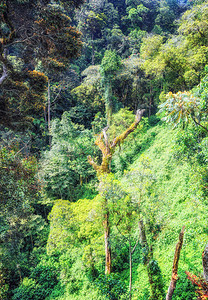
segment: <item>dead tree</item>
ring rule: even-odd
[[[178,270],[178,266],[180,255],[180,254],[182,247],[184,234],[185,226],[183,226],[181,231],[179,235],[179,240],[176,246],[174,257],[172,272],[172,275],[170,285],[168,289],[167,295],[166,296],[166,300],[171,300],[175,289],[176,288],[176,284],[178,279],[178,273],[177,275]]]

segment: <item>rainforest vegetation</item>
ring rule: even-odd
[[[192,300],[208,298],[208,69],[208,1],[204,0],[0,0],[0,300],[132,300]]]

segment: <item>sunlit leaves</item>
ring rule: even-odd
[[[196,6],[189,10],[183,15],[181,23],[179,30],[179,32],[185,36],[191,45],[196,46],[200,45],[201,46],[206,45],[207,47],[208,27],[208,8],[207,3],[204,3],[204,4]]]
[[[190,116],[197,112],[199,106],[200,100],[192,95],[191,92],[179,92],[176,94],[171,93],[173,92],[169,92],[166,97],[166,101],[160,105],[160,110],[159,112],[165,111],[165,115],[164,120],[167,122],[173,123],[176,127],[179,123],[186,121],[184,122],[187,122],[190,120]]]
[[[101,76],[102,76],[104,81],[107,80],[108,80],[114,76],[116,72],[117,71],[118,71],[121,66],[121,60],[119,56],[117,55],[115,51],[107,50],[106,51],[101,64],[101,70],[100,68]]]
[[[169,123],[173,123],[175,127],[176,126],[181,123],[184,125],[192,120],[195,124],[200,126],[207,131],[207,128],[202,125],[203,121],[207,122],[207,75],[202,80],[200,84],[191,91],[187,92],[187,91],[183,92],[179,91],[178,93],[174,94],[170,91],[166,96],[166,100],[159,106],[160,108],[159,113],[165,112],[164,120]]]
[[[63,253],[68,248],[82,243],[84,246],[83,260],[87,263],[87,260],[91,260],[87,256],[87,252],[89,255],[90,246],[94,254],[92,255],[100,255],[102,252],[101,248],[95,246],[97,241],[102,237],[102,232],[100,208],[101,203],[99,197],[97,197],[93,200],[81,199],[75,203],[71,203],[65,200],[57,200],[55,203],[49,216],[50,224],[50,232],[48,241],[47,246],[47,250],[49,254],[56,253],[56,252]],[[98,242],[102,244],[102,239]]]

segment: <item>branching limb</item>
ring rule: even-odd
[[[3,16],[3,20],[6,24],[10,30],[9,36],[8,37],[4,37],[3,40],[3,45],[6,45],[10,43],[14,40],[16,32],[14,27],[9,17],[8,16],[8,8],[4,11]]]
[[[207,132],[208,132],[208,129],[202,125],[202,124],[197,121],[195,117],[191,116],[191,117],[195,124],[200,126],[202,128]]]
[[[0,60],[2,63],[2,74],[0,78],[0,86],[7,77],[8,75],[8,65],[9,65],[7,60],[6,55],[7,50],[5,49],[4,49],[2,54],[0,56]]]
[[[87,159],[90,165],[92,165],[93,168],[97,171],[99,171],[100,167],[99,165],[95,163],[91,156],[88,156]]]
[[[132,255],[134,253],[139,242],[140,238],[140,236],[139,236],[136,242],[132,251]]]
[[[131,124],[129,128],[113,140],[112,145],[111,143],[111,148],[115,148],[119,142],[120,142],[126,139],[128,135],[136,129],[141,120],[144,113],[145,109],[143,109],[139,110],[141,109],[137,110],[134,123]]]
[[[103,130],[103,134],[105,142],[106,147],[108,152],[109,152],[109,144],[108,140],[107,131],[109,128],[109,126],[105,127]]]
[[[98,136],[95,142],[95,146],[96,144],[100,150],[104,156],[105,154],[106,156],[106,147],[104,141],[103,143],[103,139],[104,135],[103,130]]]
[[[109,126],[105,127],[101,133],[98,136],[95,142],[95,143],[101,151],[102,153],[102,162],[100,166],[95,163],[91,157],[88,157],[88,161],[98,173],[109,173],[111,172],[111,168],[110,166],[115,147],[120,144],[121,141],[125,140],[126,137],[137,128],[138,125],[142,118],[143,114],[145,110],[143,109],[141,110],[137,110],[137,112],[135,118],[135,122],[131,124],[129,128],[116,138],[115,138],[111,144],[108,139],[107,133],[106,133],[109,127]]]

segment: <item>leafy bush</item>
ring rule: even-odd
[[[58,284],[58,278],[57,280],[58,271],[53,261],[43,261],[37,265],[30,276],[30,278],[26,277],[18,288],[14,290],[14,295],[12,299],[15,300],[42,300],[49,296],[56,291],[56,293],[54,294],[60,293],[60,287],[57,288]]]
[[[149,262],[148,269],[148,273],[152,280],[152,286],[151,284],[152,294],[150,298],[148,299],[153,300],[159,299],[157,300],[163,300],[165,296],[164,287],[161,271],[158,264],[156,260],[152,260]]]
[[[18,288],[14,290],[14,295],[12,299],[15,300],[41,300],[40,295],[38,295],[38,291],[39,287],[34,279],[30,279],[26,277],[27,278],[24,278],[22,283]]]
[[[112,274],[105,276],[107,275],[100,275],[95,282],[96,284],[99,288],[101,293],[107,297],[107,299],[116,300],[121,299],[121,295],[122,296],[126,295],[127,289],[125,283],[120,280],[120,276],[112,273]]]
[[[193,300],[197,299],[195,292],[195,288],[192,284],[187,278],[186,274],[183,272],[184,273],[179,273],[179,279],[178,279],[175,291],[174,290],[173,300]]]

